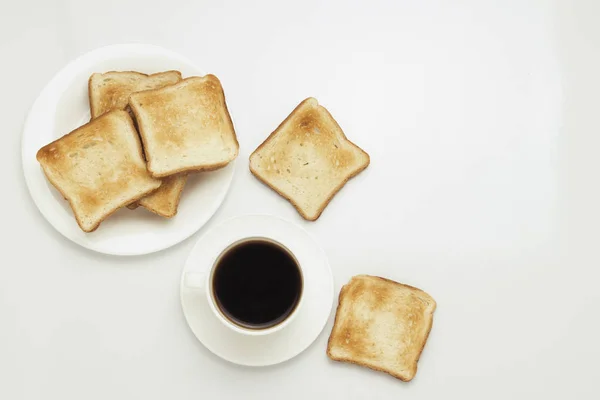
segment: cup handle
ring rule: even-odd
[[[205,285],[205,274],[197,272],[187,272],[184,277],[184,284],[187,288],[196,289],[204,289]]]

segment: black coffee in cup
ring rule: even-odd
[[[218,308],[225,317],[237,325],[251,329],[263,329],[275,326],[288,318],[294,311],[299,302],[303,288],[303,280],[301,270],[295,257],[283,246],[273,241],[266,239],[248,239],[237,243],[231,246],[220,256],[213,271],[212,282],[213,296]]]

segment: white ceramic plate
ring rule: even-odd
[[[326,255],[314,240],[301,228],[280,218],[269,216],[244,216],[231,219],[212,229],[200,238],[190,254],[183,269],[180,289],[183,312],[192,331],[201,343],[213,353],[230,362],[247,366],[264,366],[277,364],[290,359],[304,351],[321,333],[331,313],[334,299],[333,277]],[[296,257],[303,270],[304,286],[303,303],[293,321],[280,331],[264,336],[247,336],[233,331],[215,316],[209,305],[204,289],[185,286],[184,278],[188,272],[205,273],[210,269],[218,255],[231,243],[244,238],[261,236],[272,238],[287,247]]]
[[[133,70],[149,73],[172,69],[179,70],[183,76],[204,75],[203,71],[183,56],[163,48],[149,45],[128,44],[104,47],[90,52],[68,64],[45,87],[31,109],[25,124],[22,140],[22,160],[26,182],[35,203],[45,218],[63,235],[79,245],[98,252],[117,255],[133,255],[146,254],[164,249],[181,242],[200,229],[214,214],[224,199],[230,185],[234,171],[234,162],[220,170],[207,173],[191,174],[182,195],[177,215],[171,219],[160,218],[141,207],[133,211],[124,207],[105,220],[95,232],[85,233],[79,228],[68,204],[59,193],[46,179],[36,159],[38,149],[90,120],[87,85],[88,79],[92,73],[114,70]]]

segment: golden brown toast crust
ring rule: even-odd
[[[84,232],[94,232],[102,222],[120,208],[134,202],[158,189],[161,182],[152,178],[146,169],[141,170],[143,163],[143,155],[140,141],[129,115],[126,111],[115,110],[95,119],[46,145],[37,151],[36,158],[41,165],[45,175],[50,182],[61,194],[67,201],[73,211],[77,223]],[[71,156],[77,157],[78,151],[85,150],[96,138],[100,143],[108,137],[107,130],[112,128],[109,121],[114,118],[119,118],[121,122],[126,121],[133,140],[137,143],[137,160],[140,165],[136,168],[134,160],[131,165],[123,166],[133,175],[144,181],[145,189],[139,191],[133,196],[113,205],[103,213],[101,218],[89,227],[82,221],[83,209],[87,209],[86,204],[97,205],[102,202],[98,198],[100,193],[91,192],[79,183],[73,185],[78,187],[70,191],[65,189],[71,182],[60,182],[54,178],[54,174],[61,175],[78,168],[73,163]],[[102,192],[108,195],[119,192],[123,181],[116,181],[111,183],[105,183],[101,186]],[[95,129],[94,133],[88,134],[88,129]],[[82,143],[91,138],[91,142]],[[82,202],[85,206],[77,206]],[[80,202],[74,200],[79,198]]]
[[[340,291],[334,324],[329,338],[326,352],[329,358],[335,361],[350,363],[388,374],[400,380],[407,382],[413,379],[416,374],[418,361],[426,344],[433,325],[433,314],[437,306],[435,300],[425,292],[420,289],[388,279],[376,276],[366,275],[357,275],[352,278]],[[418,348],[411,373],[407,374],[400,373],[391,368],[386,368],[375,362],[364,362],[364,358],[377,358],[368,352],[360,336],[365,334],[357,322],[351,321],[345,325],[340,321],[342,307],[346,301],[353,301],[348,298],[350,290],[360,291],[364,289],[362,279],[378,280],[384,283],[375,295],[375,307],[386,302],[393,287],[408,289],[430,301],[431,305],[428,315],[417,315],[410,319],[411,323],[417,324],[421,323],[425,324],[425,333]],[[351,347],[352,356],[335,356],[332,351],[335,346],[342,347]],[[388,289],[381,290],[385,285]]]
[[[178,207],[187,178],[187,174],[180,174],[167,177],[162,179],[163,182],[160,188],[156,191],[138,201],[137,204],[158,215],[167,218],[173,218],[177,213]]]
[[[334,197],[346,184],[349,180],[356,176],[370,165],[370,158],[369,154],[347,138],[345,134],[337,122],[325,107],[318,105],[319,111],[323,113],[334,127],[339,133],[344,141],[360,152],[366,157],[366,161],[351,173],[347,174],[341,182],[333,188],[329,195],[322,203],[315,215],[309,215],[293,196],[286,194],[270,181],[268,176],[262,173],[254,167],[252,161],[269,143],[273,139],[282,132],[284,127],[295,117],[300,113],[309,102],[316,102],[316,99],[309,97],[300,102],[294,109],[277,127],[255,150],[249,157],[250,161],[249,166],[251,173],[260,181],[291,203],[296,210],[305,220],[314,221],[318,219]],[[314,123],[314,119],[310,117],[306,118],[307,124]]]
[[[202,77],[193,76],[183,79],[176,84],[165,88],[140,91],[131,96],[129,104],[138,122],[139,132],[146,152],[146,156],[150,173],[156,178],[161,178],[172,175],[188,172],[205,172],[217,170],[226,166],[237,157],[239,150],[239,144],[233,122],[229,112],[224,91],[220,81],[215,75],[209,74]],[[234,153],[232,157],[221,162],[198,165],[193,165],[172,169],[167,172],[160,172],[155,170],[153,157],[149,145],[151,139],[148,131],[152,129],[144,121],[140,103],[142,98],[149,95],[159,95],[164,94],[166,90],[175,90],[185,86],[190,83],[206,82],[213,92],[209,96],[217,102],[216,108],[222,107],[222,114],[228,129],[231,133],[230,139],[234,146]],[[163,138],[169,141],[175,146],[181,146],[185,139],[171,134],[172,136]],[[176,119],[177,115],[173,115],[170,119]],[[151,103],[155,99],[149,99]],[[175,112],[176,108],[170,111]],[[211,119],[210,123],[214,123]]]

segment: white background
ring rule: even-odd
[[[0,117],[3,139],[0,160],[3,177],[0,280],[0,399],[304,399],[308,398],[505,399],[599,399],[600,311],[598,242],[600,219],[600,77],[600,4],[596,1],[475,0],[433,1],[232,1],[170,0],[166,2],[109,0],[2,1],[0,15]],[[206,228],[229,217],[253,212],[279,215],[305,226],[326,250],[334,272],[336,292],[355,273],[377,274],[422,288],[438,301],[434,325],[414,380],[406,384],[379,372],[328,361],[324,351],[334,315],[314,345],[295,359],[275,367],[256,369],[234,366],[210,354],[190,333],[180,309],[178,287],[182,265],[198,235],[162,253],[132,258],[102,256],[80,248],[63,238],[43,219],[28,195],[21,170],[20,135],[26,113],[42,87],[66,62],[98,46],[127,42],[153,43],[178,51],[222,80],[241,145],[240,160],[228,198]],[[305,223],[290,205],[249,175],[247,156],[304,97],[314,96],[333,113],[349,138],[369,152],[372,165],[339,193],[316,223]]]

